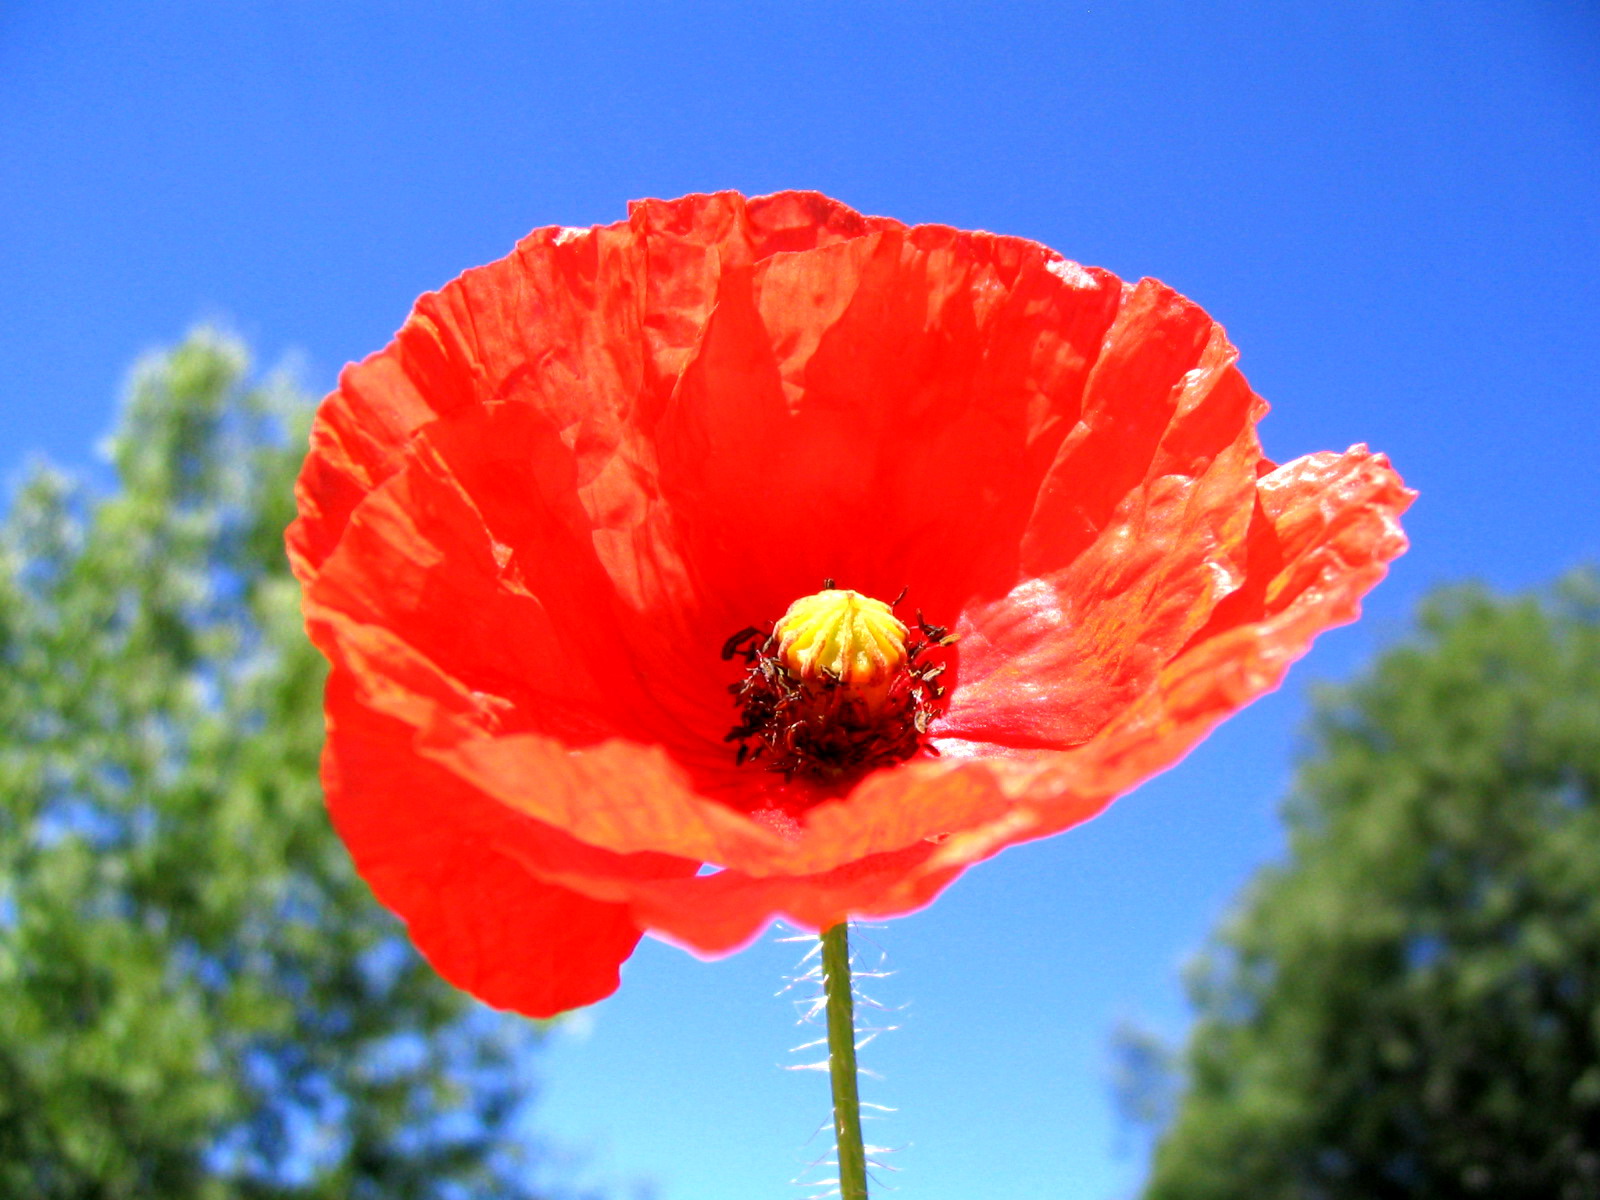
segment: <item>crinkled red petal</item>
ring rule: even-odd
[[[1130,287],[1027,241],[868,218],[813,193],[746,200],[731,194],[638,204],[625,224],[590,231],[538,230],[510,256],[425,297],[390,348],[347,371],[319,415],[289,543],[312,633],[344,682],[330,692],[329,800],[364,873],[452,979],[527,1012],[614,985],[615,960],[642,926],[709,953],[739,945],[777,914],[820,927],[849,914],[893,914],[923,905],[971,861],[1080,821],[1186,752],[1215,722],[1273,685],[1319,630],[1346,620],[1404,543],[1396,521],[1411,497],[1384,461],[1361,448],[1272,468],[1253,432],[1264,406],[1240,376],[1224,333],[1197,307],[1152,280]],[[728,633],[775,616],[827,577],[886,599],[909,587],[912,605],[959,631],[947,711],[931,732],[939,751],[833,791],[735,764],[723,737],[734,717],[726,687],[738,673],[716,653]],[[578,967],[542,961],[548,992],[522,993],[489,960],[553,922],[591,932],[592,954],[552,940]],[[471,887],[430,858],[428,834],[459,847]],[[338,765],[356,757],[372,768],[372,782]]]
[[[634,878],[691,875],[697,864],[656,855],[625,858],[596,851],[555,830],[525,819],[409,750],[411,732],[405,724],[360,701],[358,683],[347,670],[333,672],[327,694],[329,730],[323,772],[332,817],[363,875],[383,903],[404,917],[413,940],[442,976],[491,1004],[541,1018],[599,1000],[618,987],[618,970],[642,934],[627,904],[597,900],[528,871],[530,861]]]

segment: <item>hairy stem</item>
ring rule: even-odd
[[[830,1070],[841,1194],[842,1200],[867,1200],[866,1166],[860,1122],[851,973],[846,922],[842,922],[821,934],[823,972],[826,1004]]]

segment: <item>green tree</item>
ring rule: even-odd
[[[304,639],[281,544],[310,407],[286,385],[248,386],[241,348],[206,332],[140,369],[109,449],[117,487],[98,499],[47,468],[32,473],[0,527],[0,1196],[25,1198],[379,1197],[383,1198],[532,1197],[529,1166],[510,1127],[526,1091],[523,1062],[533,1027],[474,1007],[423,964],[355,875],[322,810],[317,781],[322,667]]]
[[[1600,1195],[1600,577],[1570,576],[1547,598],[1498,599],[1476,588],[1442,593],[1424,605],[1417,636],[1382,655],[1358,683],[1323,693],[1316,707],[1313,751],[1301,767],[1289,803],[1290,851],[1285,863],[1262,872],[1189,981],[1199,1018],[1183,1059],[1184,1095],[1154,1157],[1146,1200],[1324,1200],[1485,1196],[1501,1200],[1592,1200]]]

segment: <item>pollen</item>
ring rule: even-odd
[[[830,579],[821,592],[799,598],[766,630],[752,626],[730,637],[723,647],[723,659],[744,658],[747,669],[743,678],[730,686],[742,717],[726,738],[738,742],[737,763],[761,759],[769,769],[835,783],[909,758],[925,747],[923,737],[939,711],[944,688],[936,681],[948,665],[933,658],[953,641],[942,627],[928,625],[919,611],[915,626],[909,626],[894,615],[900,599],[890,604],[855,591],[836,588]]]

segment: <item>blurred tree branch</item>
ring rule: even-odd
[[[321,737],[321,664],[304,639],[282,548],[310,405],[286,381],[251,386],[241,346],[204,330],[139,368],[109,449],[118,485],[103,498],[42,467],[23,484],[0,530],[0,1196],[52,1198],[183,1197],[531,1197],[537,1194],[511,1126],[530,1087],[524,1066],[534,1027],[477,1008],[431,973],[356,877],[323,812],[316,775]]]
[[[1286,863],[1264,870],[1190,977],[1198,1019],[1182,1063],[1186,1091],[1154,1159],[1148,1200],[1326,1200],[1481,1196],[1504,1200],[1593,1200],[1600,1195],[1600,575],[1577,571],[1545,597],[1499,598],[1477,588],[1448,589],[1424,604],[1417,635],[1387,652],[1354,685],[1326,690],[1318,700],[1312,753],[1301,766],[1289,804],[1290,852]]]

